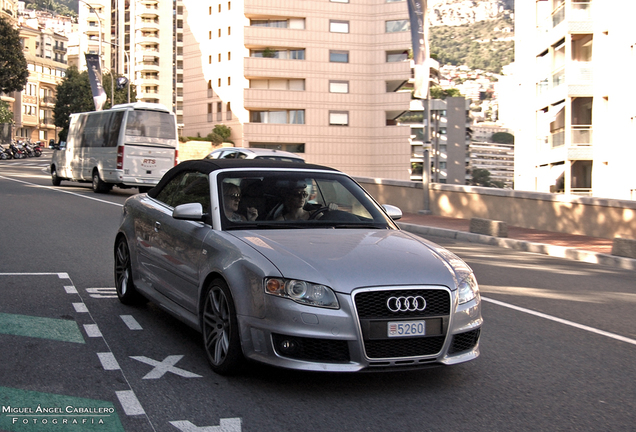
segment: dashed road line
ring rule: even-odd
[[[104,370],[121,370],[120,366],[112,352],[104,352],[100,353],[97,353],[99,359],[101,363]]]
[[[117,391],[116,394],[124,411],[128,416],[141,415],[146,414],[143,408],[135,394],[133,390],[127,390],[125,391]]]
[[[86,333],[88,337],[93,338],[103,337],[103,336],[97,324],[85,324],[84,327]]]
[[[136,321],[132,315],[120,315],[120,317],[130,330],[142,330],[142,328],[140,324]]]

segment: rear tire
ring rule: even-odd
[[[96,168],[93,173],[92,182],[92,188],[94,192],[99,193],[107,193],[110,189],[109,185],[102,180],[99,175],[99,173]]]
[[[61,184],[61,178],[57,176],[56,170],[54,167],[51,171],[51,177],[52,185],[55,186],[60,186]]]
[[[133,282],[131,261],[129,249],[125,238],[121,237],[116,242],[114,259],[115,263],[114,267],[114,271],[116,290],[119,299],[123,304],[130,305],[137,305],[145,302],[145,298],[138,292]]]

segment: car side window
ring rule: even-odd
[[[168,183],[157,195],[156,199],[174,208],[179,205],[189,203],[200,203],[203,207],[204,213],[210,213],[210,192],[208,175],[200,172],[185,172],[177,176]]]

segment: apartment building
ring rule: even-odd
[[[537,1],[518,1],[515,6],[516,54],[515,62],[519,85],[518,99],[528,103],[517,104],[517,115],[515,155],[515,188],[519,189],[623,199],[636,199],[636,177],[633,166],[636,159],[636,106],[633,101],[636,94],[636,88],[632,82],[630,72],[636,70],[636,35],[633,22],[636,6],[633,1],[610,0],[541,0]]]
[[[398,91],[412,77],[408,52],[411,45],[406,1],[376,0],[282,0],[275,2],[264,0],[237,0],[208,2],[184,0],[184,136],[207,136],[219,123],[232,128],[232,140],[236,146],[277,148],[301,154],[307,161],[331,166],[353,175],[408,180],[410,163],[409,128],[399,126],[395,118],[409,109],[410,93]]]
[[[411,133],[411,167],[410,180],[421,181],[424,167],[424,151],[428,151],[431,165],[429,178],[431,182],[463,185],[468,183],[471,177],[470,172],[470,157],[469,153],[471,117],[469,109],[471,102],[463,97],[451,97],[444,100],[433,99],[428,102],[424,100],[412,100],[410,107],[410,111],[401,117],[404,124],[410,125]],[[430,114],[426,114],[426,109],[430,109]]]
[[[123,75],[136,87],[137,101],[160,103],[176,112],[178,125],[183,126],[183,2],[179,0],[168,1],[152,0],[79,0],[78,38],[73,47],[70,61],[82,70],[86,69],[84,53],[101,54],[103,74]]]
[[[506,144],[472,141],[469,146],[470,172],[474,169],[485,169],[489,171],[491,181],[499,181],[507,188],[512,188],[514,176],[514,144]]]

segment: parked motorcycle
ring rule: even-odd
[[[5,148],[1,143],[0,145],[0,159],[3,160],[12,159],[13,157],[12,153],[11,152],[8,148]]]
[[[20,159],[24,157],[26,157],[21,149],[17,146],[15,142],[12,142],[9,144],[10,150],[14,159]]]
[[[40,157],[42,154],[42,149],[41,144],[38,140],[33,146],[33,152],[35,157]]]
[[[33,157],[34,155],[33,149],[30,143],[31,142],[25,141],[21,143],[23,154],[26,157]]]

